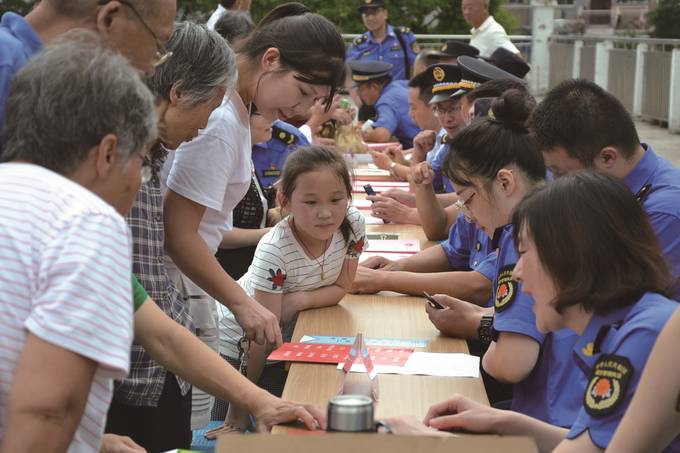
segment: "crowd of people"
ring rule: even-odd
[[[471,353],[481,356],[481,371],[491,407],[456,395],[432,407],[424,421],[406,416],[382,421],[395,434],[449,436],[454,431],[532,436],[541,452],[680,451],[680,376],[673,362],[680,326],[677,304],[680,297],[680,171],[640,139],[630,114],[614,96],[588,80],[564,80],[537,103],[524,81],[531,68],[489,11],[488,0],[463,0],[461,13],[472,29],[470,42],[447,41],[438,49],[421,50],[410,29],[390,25],[384,0],[361,0],[357,10],[368,30],[346,46],[335,24],[300,3],[282,3],[254,24],[247,0],[222,0],[207,25],[176,21],[176,0],[41,0],[25,18],[8,11],[0,21],[0,367],[0,452],[45,451],[157,452],[191,447],[192,432],[215,420],[222,423],[205,436],[269,431],[276,424],[300,421],[310,429],[325,429],[326,419],[321,407],[280,399],[287,372],[281,364],[266,362],[268,352],[290,338],[299,312],[338,304],[346,294],[388,291],[417,295],[429,292],[443,309],[425,303],[425,315],[442,335],[466,339]],[[360,256],[368,246],[365,217],[352,205],[352,169],[336,143],[343,128],[366,142],[399,143],[370,153],[376,166],[409,183],[409,190],[390,190],[370,197],[372,214],[389,222],[421,225],[427,237],[440,243],[402,260]]]

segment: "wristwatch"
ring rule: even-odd
[[[480,342],[485,345],[489,345],[493,339],[493,329],[494,314],[483,314],[480,321],[480,324],[477,331]]]
[[[398,176],[395,173],[395,168],[397,165],[397,163],[393,161],[392,161],[389,166],[389,171],[391,176],[396,177]]]

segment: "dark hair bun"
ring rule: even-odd
[[[491,108],[496,121],[504,125],[513,129],[526,129],[526,125],[531,112],[535,106],[535,102],[528,96],[524,93],[516,89],[509,89],[494,101]]]
[[[258,23],[257,28],[260,28],[265,25],[280,19],[287,17],[300,16],[312,12],[309,8],[298,2],[290,2],[279,5],[268,12],[264,18]]]

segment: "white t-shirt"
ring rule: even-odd
[[[469,44],[477,48],[479,51],[479,57],[489,57],[498,47],[503,47],[514,53],[519,53],[518,49],[510,40],[503,26],[496,22],[493,16],[488,16],[486,20],[481,24],[479,28],[473,28],[470,30],[472,35]]]
[[[284,219],[262,237],[256,249],[253,261],[245,275],[240,278],[238,282],[249,296],[253,297],[256,289],[271,293],[288,293],[313,290],[334,284],[340,275],[345,259],[358,259],[367,244],[365,229],[365,220],[356,208],[350,206],[347,215],[351,228],[349,239],[346,243],[341,231],[336,231],[323,258],[315,259],[309,258],[302,246],[295,238],[291,230],[288,218]],[[243,335],[243,331],[232,314],[225,306],[219,305],[221,353],[233,358],[238,358],[237,342]],[[323,264],[324,278],[322,281],[320,264]]]
[[[206,24],[207,28],[211,30],[214,30],[216,24],[221,17],[227,10],[220,4],[219,3],[217,9],[213,12]]]
[[[131,287],[131,248],[126,222],[110,205],[80,185],[42,167],[30,164],[0,163],[0,305],[0,438],[2,438],[9,396],[16,367],[29,332],[42,340],[99,363],[91,387],[82,391],[89,392],[83,416],[69,448],[71,452],[98,451],[112,394],[113,379],[125,377],[129,370],[130,347],[133,335],[133,307]]]
[[[246,193],[250,185],[251,177],[251,146],[249,112],[238,94],[234,92],[225,98],[222,104],[211,114],[206,128],[200,131],[197,137],[190,141],[182,144],[174,153],[170,153],[161,173],[167,187],[176,193],[207,208],[199,227],[199,233],[212,252],[216,252],[222,240],[223,234],[231,229],[230,217],[233,210]]]

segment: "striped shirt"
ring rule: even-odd
[[[7,163],[0,166],[0,292],[0,439],[3,433],[8,401],[16,367],[29,332],[42,340],[98,363],[83,415],[69,449],[73,452],[98,451],[112,393],[113,379],[125,376],[129,366],[129,351],[132,339],[131,257],[127,226],[121,216],[99,197],[78,184],[44,168],[29,164]]]
[[[132,234],[132,242],[133,272],[152,300],[172,319],[193,332],[193,328],[188,309],[180,294],[167,274],[164,262],[164,231],[163,200],[159,176],[160,169],[167,155],[167,151],[158,146],[153,149],[151,164],[152,177],[149,181],[140,185],[135,202],[126,219]],[[130,352],[130,374],[123,379],[117,382],[114,391],[114,400],[119,403],[135,406],[157,407],[160,399],[168,371],[152,358],[142,345],[134,342]],[[181,378],[174,376],[184,396],[190,388],[190,384]]]
[[[356,208],[351,207],[346,214],[352,229],[348,243],[338,230],[333,237],[324,257],[316,260],[308,257],[304,249],[294,236],[289,225],[289,218],[284,219],[265,235],[258,244],[253,261],[248,271],[238,282],[252,298],[257,290],[272,293],[288,293],[313,290],[334,284],[340,275],[345,259],[357,259],[367,246],[365,231],[365,220]],[[238,341],[244,334],[230,310],[218,303],[218,310],[220,318],[220,339],[221,353],[233,358],[238,358]],[[321,278],[321,264],[323,264],[324,279]]]

